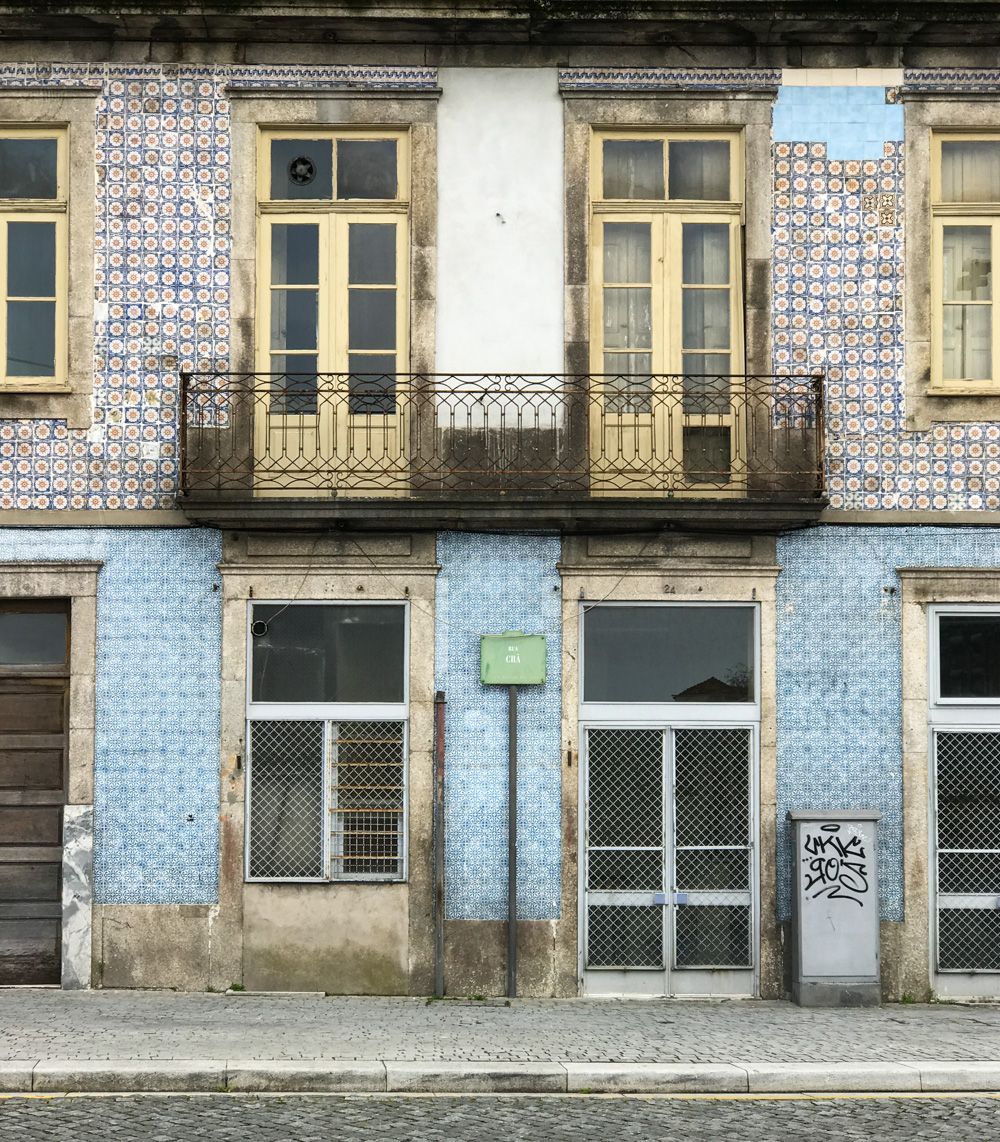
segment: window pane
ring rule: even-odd
[[[604,353],[604,367],[603,392],[606,410],[615,413],[648,414],[651,410],[652,377],[651,372],[651,353]]]
[[[943,377],[947,380],[989,380],[992,376],[991,332],[992,305],[945,305],[943,311]]]
[[[716,416],[729,414],[731,410],[730,399],[732,388],[732,380],[730,376],[730,354],[698,354],[684,353],[682,359],[684,373],[683,382],[683,409],[685,413]]]
[[[584,612],[585,651],[584,696],[586,701],[623,702],[748,702],[754,698],[753,611],[744,607],[673,607],[593,606]]]
[[[396,284],[396,224],[385,224],[350,223],[349,228],[349,284]]]
[[[729,319],[730,315],[730,296],[728,290],[710,289],[691,289],[683,291],[683,349],[727,349],[730,343]]]
[[[672,141],[669,145],[669,198],[675,199],[726,201],[730,199],[730,145],[728,141]]]
[[[729,227],[725,224],[684,223],[683,228],[682,259],[682,279],[684,283],[704,285],[729,283]]]
[[[266,624],[266,632],[252,637],[253,674],[252,700],[258,702],[402,702],[404,691],[404,607],[396,605],[331,605],[258,605],[253,607],[253,621]]]
[[[318,290],[273,290],[271,298],[272,305],[271,318],[271,348],[276,349],[315,349],[317,345],[317,318]]]
[[[5,610],[0,612],[0,665],[53,664],[63,663],[66,659],[67,631],[67,614],[58,612],[22,612]]]
[[[271,143],[271,170],[270,191],[272,199],[291,200],[332,199],[332,142],[328,139],[274,139]]]
[[[318,284],[319,236],[319,226],[312,224],[279,224],[271,226],[271,284]]]
[[[651,290],[647,288],[604,288],[604,343],[607,348],[650,348],[652,343],[651,326]]]
[[[1000,141],[988,140],[976,141],[942,142],[941,195],[944,202],[1000,202]]]
[[[943,615],[939,616],[940,692],[942,697],[955,698],[1000,698],[1000,615],[977,614],[973,615]]]
[[[606,283],[649,283],[651,279],[651,228],[649,223],[605,223],[603,232],[604,240],[604,279]]]
[[[269,410],[272,415],[314,415],[317,411],[318,376],[316,371],[318,359],[315,355],[303,354],[297,355],[271,354],[271,393]]]
[[[731,437],[729,428],[710,426],[686,426],[683,430],[683,466],[685,478],[693,483],[725,484],[731,480]],[[700,398],[703,403],[705,398]]]
[[[370,349],[375,350],[395,349],[396,339],[396,298],[394,290],[352,289],[349,293],[349,347],[354,350]]]
[[[323,876],[323,848],[324,722],[267,721],[251,723],[250,758],[249,875],[253,878],[319,878]]]
[[[337,199],[395,199],[397,195],[397,149],[395,140],[339,140],[337,150]]]
[[[57,195],[57,165],[58,143],[57,139],[20,139],[6,138],[0,140],[0,198],[41,199],[55,199]]]
[[[663,143],[658,140],[606,140],[603,145],[603,196],[607,199],[664,199],[663,167]]]
[[[32,297],[55,297],[55,223],[41,223],[9,222],[8,227],[8,260],[7,291],[9,296]]]
[[[55,302],[9,302],[7,310],[8,323],[7,334],[7,372],[8,376],[53,377],[55,373]]]
[[[959,226],[945,226],[943,230],[943,296],[946,301],[991,300],[991,276],[992,272],[991,229],[987,227]]]
[[[395,355],[381,354],[353,354],[349,355],[349,411],[353,414],[389,414],[395,411],[396,360]]]

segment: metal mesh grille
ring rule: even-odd
[[[403,875],[404,760],[404,727],[402,722],[357,721],[335,724],[333,728],[331,823],[332,858],[331,875],[336,879],[400,879]]]
[[[938,897],[938,966],[940,970],[1000,971],[1000,914],[995,910],[1000,896],[1000,732],[941,732],[936,734],[937,885]]]
[[[588,926],[588,967],[647,968],[663,968],[663,909],[659,906],[593,905],[587,908]]]
[[[676,912],[676,962],[678,967],[712,967],[749,966],[751,953],[751,930],[749,906],[744,904],[726,905],[700,905],[679,907]]]
[[[751,735],[747,728],[676,729],[674,736],[674,755],[676,862],[675,884],[679,892],[688,893],[688,903],[677,907],[675,926],[675,966],[680,967],[747,967],[751,965],[750,848],[751,822]]]
[[[321,878],[323,874],[323,722],[269,721],[251,723],[249,823],[249,876],[256,879]]]
[[[938,956],[939,968],[943,970],[984,971],[1000,971],[1000,912],[985,909],[965,908],[940,908],[938,915]]]

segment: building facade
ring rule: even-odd
[[[789,809],[878,809],[883,996],[1000,996],[1000,416],[992,262],[1000,253],[1000,6],[922,3],[919,26],[875,2],[834,31],[787,4],[777,23],[730,4],[703,20],[689,3],[452,8],[418,1],[404,8],[227,6],[203,19],[66,6],[45,15],[8,3],[0,58],[0,742],[0,983],[429,995],[442,968],[448,994],[502,994],[507,986],[509,693],[480,681],[480,636],[516,631],[546,636],[546,679],[517,692],[517,988],[522,995],[785,995],[791,974]]]

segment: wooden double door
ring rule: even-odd
[[[0,984],[59,984],[61,977],[61,886],[63,809],[66,799],[69,681],[69,610],[65,601],[0,601]]]

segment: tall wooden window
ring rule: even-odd
[[[343,132],[301,129],[264,131],[261,135],[259,202],[257,369],[272,376],[271,413],[275,415],[317,416],[338,385],[344,390],[333,397],[353,414],[394,413],[396,374],[406,370],[408,283],[408,136],[400,131]],[[342,374],[335,383],[328,374]]]
[[[66,165],[66,130],[58,128],[4,128],[0,128],[0,343],[0,389],[23,391],[49,391],[67,386],[67,343],[68,183]]]
[[[1000,314],[994,300],[992,273],[1000,255],[1000,135],[936,133],[932,136],[931,208],[932,212],[932,385],[945,389],[979,392],[1000,386],[1000,372],[997,365]]]

